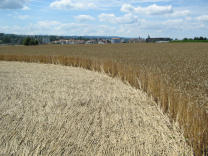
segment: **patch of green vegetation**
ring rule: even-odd
[[[38,40],[32,40],[31,37],[28,37],[24,39],[23,44],[27,46],[30,45],[38,45]]]
[[[198,37],[194,37],[194,39],[190,38],[189,39],[187,38],[182,39],[184,40],[180,40],[176,39],[169,42],[172,43],[178,42],[176,43],[185,42],[208,42],[208,39],[205,37],[200,37],[202,36]]]
[[[179,43],[182,42],[180,43],[189,42],[208,42],[208,40],[178,40],[176,41],[171,41],[168,43]]]

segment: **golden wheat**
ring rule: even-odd
[[[0,155],[171,155],[194,155],[192,150],[188,145],[176,126],[172,125],[167,117],[160,111],[159,107],[142,92],[122,83],[119,79],[113,79],[105,74],[88,71],[80,68],[76,68],[53,65],[13,62],[0,62],[0,96],[1,103],[0,108]]]
[[[113,77],[120,77],[123,81],[128,83],[135,87],[143,90],[159,104],[164,112],[168,113],[171,120],[178,123],[184,132],[186,137],[195,150],[195,154],[198,155],[208,152],[208,97],[207,99],[208,91],[208,44],[204,43],[179,43],[175,44],[117,44],[95,45],[52,45],[32,47],[25,47],[21,46],[13,47],[0,47],[0,60],[11,60],[31,62],[53,63],[71,66],[77,66],[92,70],[103,71]]]

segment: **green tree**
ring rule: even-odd
[[[52,41],[56,41],[57,39],[56,40],[57,36],[50,36],[51,43]]]
[[[9,37],[5,36],[3,39],[3,43],[10,43],[11,41]]]
[[[108,38],[107,43],[111,43],[111,42]]]
[[[198,37],[194,37],[194,40],[199,40],[199,38]]]
[[[35,41],[34,40],[30,40],[29,45],[35,45]]]
[[[24,39],[23,44],[27,46],[30,44],[31,38],[32,37],[28,37]]]
[[[39,41],[38,43],[38,40],[35,40],[35,45],[38,45]]]
[[[29,45],[38,45],[38,40],[34,40],[30,39]]]
[[[203,40],[204,38],[200,36],[199,40]]]

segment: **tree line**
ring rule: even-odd
[[[190,41],[194,40],[198,40],[203,41],[204,39],[204,41],[208,40],[206,37],[200,37],[202,36],[198,37],[194,37],[194,39],[191,38],[187,39],[189,38],[184,38],[183,41],[185,41],[190,40]]]
[[[208,42],[208,38],[200,36],[200,37],[189,38],[185,38],[181,40],[178,40],[177,38],[174,40],[169,41],[171,42]]]
[[[16,44],[23,45],[21,44],[28,45],[38,45],[39,43],[39,41],[38,41],[40,38],[36,36],[32,37],[28,37],[20,35],[10,34],[8,34],[0,33],[0,44]]]
[[[30,45],[38,45],[39,41],[38,43],[38,40],[35,40],[30,37],[26,37],[23,41],[23,44],[27,46]]]

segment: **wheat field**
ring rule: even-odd
[[[164,114],[154,101],[153,101],[143,92],[136,89],[116,78],[111,78],[103,72],[100,73],[79,68],[48,64],[27,63],[15,62],[7,62],[1,61],[0,64],[0,127],[0,155],[166,155],[193,155],[193,151],[187,143],[180,130],[175,124],[171,124],[168,117]]]
[[[155,101],[162,111],[167,114],[171,122],[179,125],[180,129],[184,132],[184,136],[189,144],[193,147],[195,155],[208,155],[208,70],[208,43],[178,43],[168,44],[164,43],[158,44],[153,43],[147,44],[129,44],[79,45],[55,45],[33,46],[0,46],[0,60],[9,61],[34,62],[57,64],[67,66],[81,67],[89,70],[102,71],[112,77],[118,78],[125,82],[129,83],[132,87],[136,88],[144,92]]]

